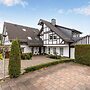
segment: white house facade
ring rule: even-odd
[[[51,20],[51,22],[49,22],[45,20],[40,19],[39,23],[37,24],[42,26],[40,30],[33,28],[20,25],[9,23],[5,22],[4,25],[3,31],[3,35],[6,35],[6,37],[3,37],[3,43],[4,45],[8,45],[10,46],[12,42],[12,40],[16,39],[20,39],[19,40],[21,44],[21,49],[23,53],[30,53],[30,52],[37,55],[41,54],[45,54],[58,55],[65,57],[74,58],[74,51],[75,53],[74,45],[82,42],[80,41],[81,39],[80,34],[82,34],[81,32],[74,29],[67,28],[62,26],[60,26],[56,24],[56,20],[54,19]],[[86,42],[83,41],[82,43],[87,43],[89,40],[85,38],[82,38],[88,41],[87,42],[85,41]]]

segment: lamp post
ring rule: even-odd
[[[8,35],[4,34],[3,34],[3,80],[5,80],[5,37]]]

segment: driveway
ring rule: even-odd
[[[19,77],[19,78],[14,79],[10,80],[8,80],[0,85],[0,90],[90,90],[90,67],[85,66],[76,64],[74,63],[62,63],[64,64],[60,64],[46,68],[36,71],[28,73]]]
[[[47,56],[34,56],[33,55],[32,60],[21,60],[21,72],[23,73],[25,68],[36,65],[45,63],[54,61],[56,59],[50,59],[45,57]],[[3,62],[4,61],[0,60],[0,79],[4,78],[3,77]],[[5,62],[5,77],[8,77],[8,61],[10,60],[6,59]]]

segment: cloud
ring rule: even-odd
[[[59,14],[63,14],[64,12],[64,10],[63,9],[59,9],[58,12]]]
[[[0,3],[5,5],[8,6],[21,5],[24,7],[28,4],[26,1],[27,0],[0,0]]]
[[[79,8],[77,8],[70,9],[66,12],[71,13],[82,14],[88,16],[90,16],[90,5],[86,5],[88,6],[84,6]]]

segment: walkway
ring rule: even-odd
[[[60,64],[46,68],[33,72],[28,73],[19,77],[20,78],[13,79],[5,82],[0,85],[0,90],[90,90],[90,67],[80,65],[73,63],[63,63],[65,64]]]
[[[28,67],[36,65],[45,63],[54,61],[54,59],[45,58],[47,57],[45,56],[34,56],[33,55],[32,60],[22,60],[21,63],[21,69],[23,74],[25,68]],[[4,61],[0,60],[0,79],[4,78],[3,77],[3,62]],[[5,76],[8,77],[8,60],[9,59],[5,60]]]

